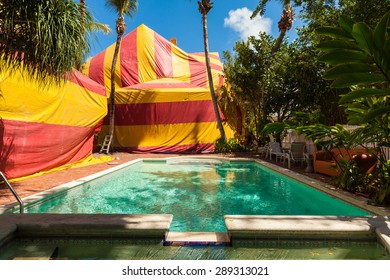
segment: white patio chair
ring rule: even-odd
[[[292,142],[291,145],[291,147],[286,157],[286,158],[288,162],[288,168],[290,168],[290,162],[293,161],[294,163],[301,162],[301,166],[306,161],[305,154],[305,149],[306,143],[304,142]]]
[[[263,146],[258,148],[258,152],[260,157],[264,157],[264,155],[266,159],[268,156],[269,149],[269,145],[267,144]]]
[[[282,151],[282,149],[279,142],[269,142],[269,151],[268,149],[269,154],[269,158],[270,160],[272,159],[272,155],[275,155],[276,159],[276,162],[279,158],[280,162],[283,158],[283,162],[284,164],[284,160],[288,157],[288,154]]]

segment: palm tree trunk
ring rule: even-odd
[[[279,50],[285,36],[286,32],[286,30],[281,30],[276,42],[275,43],[271,51],[271,56],[272,56]],[[270,64],[272,63],[270,59]]]
[[[286,32],[291,29],[293,21],[294,14],[292,8],[290,4],[290,1],[286,1],[284,9],[280,20],[278,23],[278,25],[280,33],[274,45],[271,50],[270,57],[267,67],[268,69],[271,67],[275,53],[278,52],[284,39]],[[264,100],[264,96],[265,88],[264,81],[262,84],[261,100]],[[264,106],[262,106],[261,114],[265,117],[265,113]]]
[[[215,114],[217,122],[217,125],[220,132],[221,138],[226,141],[226,135],[224,130],[219,112],[219,110],[216,95],[215,93],[213,81],[211,69],[209,55],[208,38],[207,19],[207,15],[206,13],[202,13],[203,29],[204,45],[205,53],[206,65],[209,83],[209,86],[213,104]]]
[[[117,37],[114,53],[113,59],[111,67],[111,77],[110,98],[110,109],[109,128],[109,134],[112,138],[114,135],[115,115],[115,73],[118,56],[122,37],[122,35],[118,34]],[[112,141],[109,149],[111,150],[112,148]]]
[[[84,25],[84,18],[85,14],[84,12],[86,8],[86,4],[85,0],[80,0],[80,20],[83,25]],[[75,68],[80,71],[82,62],[81,58],[76,62]]]

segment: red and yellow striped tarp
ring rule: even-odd
[[[121,88],[162,78],[172,78],[187,82],[197,86],[204,87],[208,87],[207,73],[204,60],[204,54],[199,53],[189,54],[185,52],[171,42],[144,25],[140,26],[122,38],[119,55],[115,72],[115,88]],[[107,93],[110,93],[111,68],[115,47],[115,43],[85,63],[82,72],[98,83],[106,86]],[[222,65],[217,53],[210,53],[210,63],[213,70],[213,79],[216,86],[219,82],[218,75],[222,75]]]
[[[92,151],[94,133],[97,125],[107,113],[107,101],[104,87],[93,81],[79,72],[75,71],[61,84],[42,85],[35,81],[28,78],[20,72],[0,72],[0,170],[9,178],[14,178],[24,176],[58,167],[67,164],[79,161],[91,155]]]
[[[220,137],[216,124],[216,118],[209,90],[205,88],[196,87],[188,83],[168,78],[139,84],[117,90],[115,106],[115,132],[114,143],[117,149],[124,151],[143,152],[199,152],[212,150],[216,139]],[[232,137],[231,128],[225,126],[228,136]],[[104,129],[108,128],[108,120],[105,118]]]
[[[146,26],[142,25],[122,38],[117,65],[115,69],[115,80],[116,94],[114,147],[118,150],[145,152],[200,152],[213,150],[214,143],[220,136],[211,99],[204,53],[187,53]],[[106,87],[106,91],[110,92],[111,67],[115,44],[109,47],[88,61],[83,68],[83,73]],[[210,59],[214,88],[216,89],[223,84],[222,64],[217,53],[210,53]],[[225,124],[225,130],[230,138],[233,134],[232,130]],[[103,134],[108,131],[108,118],[104,123]],[[101,141],[105,135],[101,135]]]

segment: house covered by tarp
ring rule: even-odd
[[[115,70],[115,121],[114,146],[116,150],[139,152],[199,152],[212,151],[215,142],[220,136],[211,98],[204,53],[187,53],[149,28],[144,25],[140,26],[123,37]],[[88,61],[84,66],[82,71],[93,80],[105,86],[108,94],[110,90],[111,67],[115,44],[109,47]],[[217,53],[211,53],[210,58],[214,87],[216,91],[223,83],[222,64]],[[100,138],[101,142],[108,130],[109,121],[106,117]],[[233,130],[224,122],[225,132],[229,138],[233,136]]]
[[[77,162],[86,158],[92,154],[94,134],[98,124],[107,113],[107,108],[105,88],[77,71],[72,72],[62,83],[50,83],[46,85],[41,84],[29,78],[20,71],[4,72],[0,73],[0,170],[10,179],[28,175]]]

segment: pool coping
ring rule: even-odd
[[[83,237],[90,238],[100,237],[119,238],[155,238],[164,239],[174,216],[170,214],[73,214],[5,214],[0,216],[0,247],[11,239],[16,236],[27,237],[67,237],[65,238],[75,237],[79,238]]]
[[[363,217],[341,216],[292,216],[244,215],[225,215],[224,219],[226,227],[231,239],[248,239],[263,240],[267,239],[280,240],[286,239],[317,240],[346,240],[350,241],[357,240],[377,240],[385,247],[388,253],[390,253],[390,216],[385,217],[381,216]]]

